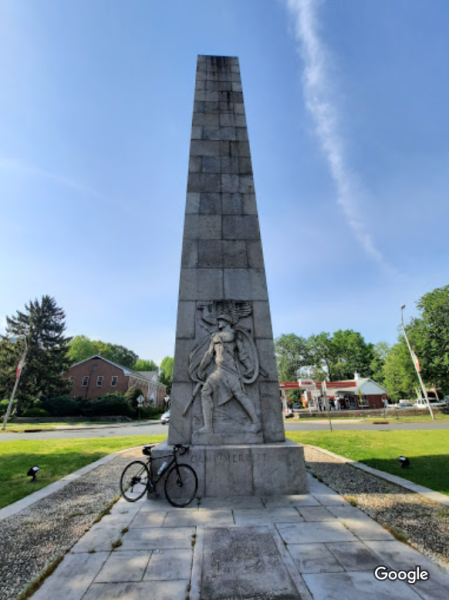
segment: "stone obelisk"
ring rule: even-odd
[[[198,473],[202,496],[302,493],[307,490],[302,446],[285,441],[282,408],[279,391],[269,304],[239,63],[236,57],[199,56],[197,66],[179,294],[174,371],[168,444],[182,443],[191,445],[189,456]],[[267,472],[275,479],[267,481]]]

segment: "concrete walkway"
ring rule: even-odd
[[[246,497],[216,499],[208,498],[186,509],[176,509],[163,500],[142,500],[133,504],[120,499],[106,516],[81,538],[54,572],[34,595],[33,600],[152,600],[295,600],[332,600],[336,598],[372,600],[386,599],[409,600],[447,600],[449,574],[418,552],[396,540],[391,534],[328,487],[310,477],[310,494],[302,496]],[[379,564],[398,571],[416,569],[417,565],[429,572],[429,579],[411,585],[403,581],[377,581],[372,572]]]

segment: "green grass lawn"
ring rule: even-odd
[[[60,421],[62,422],[40,423],[33,422],[27,423],[16,423],[12,422],[7,424],[5,431],[0,428],[0,433],[22,432],[26,430],[28,431],[35,430],[54,430],[61,426],[68,427],[74,427],[72,428],[99,425],[109,426],[119,424],[116,422],[104,422],[106,421],[98,422],[68,422]]]
[[[138,436],[103,438],[81,438],[65,440],[53,440],[0,442],[0,508],[4,507],[105,456],[116,451],[141,445],[159,442],[165,439],[165,435]],[[32,484],[26,474],[31,467],[36,465],[40,467],[36,482]]]
[[[332,421],[339,422],[339,420],[345,420],[357,422],[360,421],[368,422],[379,421],[387,421],[391,423],[408,423],[431,422],[432,420],[430,414],[426,413],[422,415],[414,416],[406,416],[398,409],[398,419],[395,415],[391,416],[391,415],[384,417],[381,415],[374,417],[363,417],[363,415],[356,417],[345,417],[343,413],[338,417],[331,411],[330,413]],[[324,420],[328,421],[328,417],[326,412],[322,412],[319,417],[306,417],[302,418],[286,419],[286,421],[312,422],[319,420]],[[441,414],[439,413],[435,415],[435,421],[449,421],[449,414]]]
[[[399,476],[447,495],[449,495],[449,432],[445,430],[422,431],[381,431],[340,431],[326,432],[320,431],[286,432],[287,437],[296,442],[318,446],[326,449],[348,458],[361,462],[371,467]],[[401,454],[410,459],[411,467],[401,470],[398,459]]]

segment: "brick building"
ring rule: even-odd
[[[99,355],[95,355],[72,366],[66,375],[71,384],[71,396],[89,399],[101,397],[109,393],[117,393],[125,394],[130,387],[136,386],[141,389],[146,400],[146,404],[163,408],[166,394],[166,386],[159,382],[157,372],[135,371],[112,362]]]

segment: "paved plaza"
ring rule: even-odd
[[[74,545],[54,572],[34,595],[32,600],[144,600],[208,600],[279,599],[330,600],[336,598],[354,599],[446,600],[449,583],[449,574],[414,549],[398,541],[387,531],[328,487],[309,475],[310,494],[298,496],[206,498],[187,508],[176,509],[163,500],[142,500],[134,504],[121,500]],[[402,581],[377,581],[372,572],[379,564],[398,571],[415,569],[417,565],[429,572],[429,579],[412,585]]]

